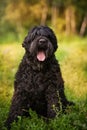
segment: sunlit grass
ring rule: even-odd
[[[17,60],[15,59],[20,60],[18,58],[24,53],[24,49],[23,49],[21,44],[19,43],[11,43],[7,44],[1,44],[0,47],[1,48],[0,51],[3,55],[4,54],[5,57],[6,55],[12,59],[15,60]]]
[[[63,59],[61,60],[60,61],[62,71],[63,79],[64,77],[65,85],[66,89],[65,89],[68,96],[68,98],[73,99],[76,101],[81,100],[85,100],[87,95],[87,55],[86,57],[87,53],[87,39],[81,40],[83,39],[76,39],[76,41],[71,41],[71,42],[67,44],[66,42],[64,43],[60,43],[62,42],[60,41],[59,54],[58,51],[57,51],[56,55],[58,59]],[[63,52],[64,52],[62,56],[61,53]]]
[[[8,44],[1,44],[0,47],[0,93],[1,97],[2,97],[6,100],[8,97],[11,98],[13,91],[13,87],[14,77],[17,70],[18,65],[23,55],[24,51],[22,48],[21,44],[17,43],[10,43]]]
[[[75,100],[83,98],[86,98],[87,90],[87,75],[86,77],[87,71],[84,71],[84,66],[87,65],[87,61],[84,55],[80,54],[78,54],[80,53],[76,51],[76,53],[75,51],[73,55],[73,53],[67,57],[67,58],[64,62],[64,64],[62,64],[62,71],[65,82],[66,87],[72,91],[70,92],[74,94],[74,96]]]

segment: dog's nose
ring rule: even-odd
[[[39,40],[38,49],[45,49],[43,50],[47,49],[47,40],[43,38],[42,38]]]
[[[46,43],[46,39],[40,39],[39,42],[41,44]]]

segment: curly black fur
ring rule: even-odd
[[[15,77],[14,88],[14,94],[12,99],[12,103],[10,109],[9,115],[6,122],[7,127],[10,128],[10,124],[15,120],[17,119],[17,116],[21,116],[26,115],[26,117],[29,113],[28,112],[29,108],[36,111],[38,115],[45,116],[43,117],[50,118],[54,118],[56,114],[55,110],[53,109],[53,105],[54,106],[60,110],[60,100],[63,108],[64,110],[67,106],[68,105],[72,104],[71,102],[67,101],[67,100],[64,93],[64,83],[61,74],[60,68],[58,62],[55,57],[54,53],[57,49],[57,41],[56,37],[54,33],[49,27],[45,26],[37,26],[39,27],[34,27],[28,34],[25,38],[25,39],[22,45],[25,49],[25,54],[20,65]],[[39,61],[37,57],[38,53],[42,51],[44,54],[44,59],[43,61]]]

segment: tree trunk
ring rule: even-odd
[[[80,32],[80,36],[83,36],[85,32],[87,24],[87,13],[84,17],[81,27]]]
[[[47,16],[48,12],[48,7],[46,1],[47,0],[43,0],[41,1],[42,5],[42,10],[41,21],[41,25],[45,25],[46,23]]]
[[[53,27],[56,28],[58,15],[58,9],[56,4],[53,4],[52,7],[52,13],[51,17],[52,15],[51,22]]]
[[[74,34],[76,34],[76,21],[75,14],[75,10],[72,6],[71,8],[71,32]]]
[[[65,12],[65,16],[66,24],[66,33],[68,36],[71,32],[71,22],[70,24],[71,19],[70,8],[71,7],[68,7]]]
[[[75,10],[72,6],[68,6],[65,12],[65,16],[66,24],[66,34],[68,35],[72,33],[75,34],[76,32],[76,25],[75,14]]]

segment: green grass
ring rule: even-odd
[[[62,40],[60,36],[59,43],[59,48],[57,52],[56,51],[56,56],[59,61],[63,77],[65,82],[65,92],[68,99],[76,103],[77,104],[73,107],[67,109],[67,114],[57,113],[57,117],[53,120],[50,120],[47,124],[42,118],[38,118],[38,117],[35,112],[30,111],[31,115],[32,118],[23,118],[19,117],[19,119],[17,123],[15,121],[12,125],[12,130],[87,130],[87,38],[82,39],[82,38],[75,37],[70,39],[65,38],[67,39]],[[6,119],[9,109],[13,92],[13,88],[14,76],[17,70],[19,64],[24,53],[24,49],[22,48],[20,43],[10,43],[8,44],[1,44],[0,47],[0,130],[4,130],[6,129],[4,126],[4,122]]]

